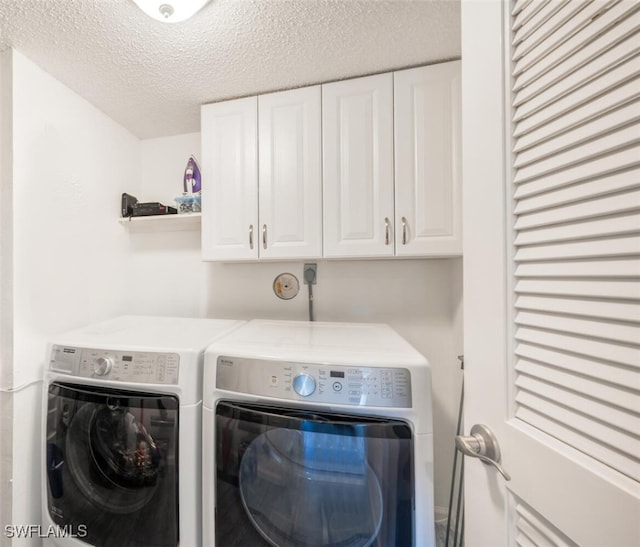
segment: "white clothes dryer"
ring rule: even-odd
[[[290,547],[411,547],[434,546],[433,449],[430,366],[425,358],[386,324],[367,324],[252,320],[209,347],[205,353],[203,399],[203,546],[240,545]]]
[[[242,325],[242,321],[139,316],[124,316],[59,335],[47,348],[47,367],[44,384],[42,516],[45,545],[119,547],[198,546],[201,542],[201,409],[203,356],[207,345]]]

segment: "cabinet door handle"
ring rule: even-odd
[[[402,245],[406,245],[407,243],[407,232],[408,228],[407,224],[408,224],[406,217],[402,217],[401,219],[402,227]]]
[[[249,227],[249,245],[251,250],[253,250],[254,246],[253,237],[254,228],[252,223]]]
[[[389,245],[390,243],[390,222],[388,217],[385,217],[385,245]]]
[[[267,250],[267,226],[265,223],[262,228],[262,237],[263,249]]]

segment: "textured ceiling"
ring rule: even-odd
[[[140,138],[158,137],[200,131],[200,104],[232,98],[345,78],[460,57],[460,0],[214,0],[188,22],[170,24],[158,22],[145,15],[131,0],[0,0],[0,49],[15,48]]]

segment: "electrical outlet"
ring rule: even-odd
[[[304,263],[303,274],[304,283],[308,285],[309,284],[315,285],[317,282],[317,263]]]

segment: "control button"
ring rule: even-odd
[[[342,389],[342,383],[338,381],[335,381],[333,384],[333,390],[337,392],[340,392]]]
[[[99,376],[103,376],[109,373],[112,368],[113,364],[113,360],[108,357],[101,357],[97,358],[93,368],[95,374]]]
[[[293,388],[295,392],[301,396],[306,397],[310,395],[315,391],[316,387],[316,383],[313,377],[306,373],[302,373],[297,375],[293,378]]]

